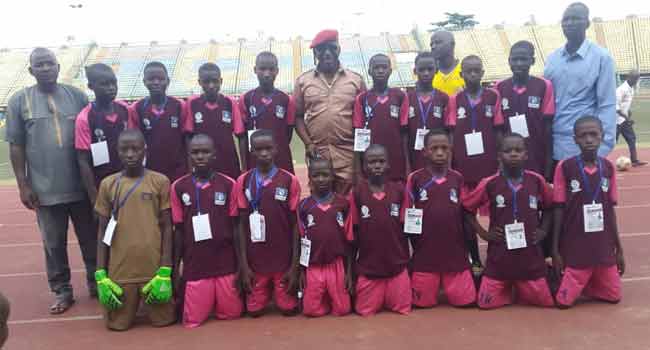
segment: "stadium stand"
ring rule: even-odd
[[[125,43],[118,45],[98,45],[94,44],[58,48],[54,49],[61,64],[60,81],[71,84],[86,90],[86,78],[82,67],[97,62],[103,62],[113,67],[119,80],[118,98],[132,100],[145,96],[147,92],[142,83],[142,72],[145,64],[155,59],[167,65],[171,79],[168,93],[182,97],[201,92],[196,79],[198,67],[208,61],[215,62],[221,67],[223,80],[222,92],[231,95],[238,95],[256,86],[257,81],[253,71],[255,56],[262,50],[272,50],[278,57],[280,70],[275,86],[284,91],[291,92],[295,78],[303,72],[314,67],[313,54],[309,46],[310,40],[299,37],[295,39],[283,41],[270,40],[198,43]],[[455,33],[456,45],[456,55],[461,58],[471,54],[478,54],[484,60],[486,70],[485,81],[493,81],[510,76],[507,60],[510,45],[519,40],[530,40],[537,49],[537,62],[532,69],[533,74],[542,74],[546,56],[566,42],[559,24],[511,27],[479,28]],[[413,60],[418,51],[428,50],[431,33],[414,29],[411,33],[401,34],[384,33],[373,36],[341,36],[341,58],[343,66],[361,74],[367,79],[367,64],[370,57],[376,53],[387,53],[393,62],[392,86],[407,87],[413,85],[415,80],[412,72]],[[618,74],[624,74],[637,67],[643,75],[650,75],[650,17],[629,17],[622,20],[604,21],[594,20],[587,34],[589,39],[608,49],[614,58]],[[0,113],[4,109],[10,96],[20,88],[35,83],[27,71],[30,49],[0,49]],[[648,79],[644,77],[642,84],[645,92]]]

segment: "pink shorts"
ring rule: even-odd
[[[200,326],[209,317],[210,313],[214,310],[217,319],[234,319],[240,317],[243,310],[243,303],[235,285],[236,274],[230,274],[228,275],[186,282],[183,312],[183,325],[187,328],[192,328]]]
[[[311,266],[306,269],[306,283],[303,301],[303,313],[308,316],[317,317],[325,315],[331,312],[338,317],[349,313],[351,309],[351,305],[350,296],[347,291],[345,285],[345,272],[343,258],[339,257],[333,262],[327,265]]]
[[[295,309],[298,304],[297,299],[287,293],[285,284],[281,281],[285,273],[264,274],[256,273],[254,275],[254,282],[251,293],[247,297],[246,304],[248,312],[257,312],[263,310],[268,305],[271,300],[272,294],[276,305],[281,311],[290,311]]]
[[[518,294],[518,303],[549,307],[555,305],[547,282],[545,278],[540,278],[536,280],[510,280],[502,281],[483,276],[480,287],[478,297],[478,306],[482,309],[492,309],[508,305],[513,303],[513,286]]]
[[[406,268],[402,272],[393,277],[376,279],[370,279],[362,275],[359,276],[356,283],[356,302],[355,309],[357,313],[363,316],[367,316],[375,314],[383,308],[402,314],[407,314],[411,312],[412,294],[409,277]]]
[[[438,304],[438,294],[441,287],[444,291],[450,304],[456,306],[463,306],[471,304],[476,301],[476,290],[470,269],[460,272],[434,273],[436,272],[413,272],[411,278],[411,284],[413,292],[413,305],[420,307],[431,307]]]
[[[610,302],[617,302],[621,300],[622,296],[622,287],[617,265],[606,267],[598,267],[582,269],[571,268],[567,267],[564,272],[560,286],[556,295],[556,300],[559,305],[565,306],[569,306],[573,305],[578,297],[583,294],[588,297],[603,300]]]

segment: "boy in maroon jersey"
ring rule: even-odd
[[[272,130],[260,129],[251,134],[251,151],[256,160],[256,167],[242,174],[237,181],[237,195],[241,221],[242,240],[246,243],[241,252],[242,259],[247,261],[253,274],[252,292],[248,294],[246,302],[248,312],[254,316],[260,316],[271,299],[271,290],[277,306],[285,315],[295,315],[298,304],[293,292],[297,289],[298,263],[300,245],[299,234],[296,227],[296,211],[301,191],[298,179],[287,171],[276,166],[274,160],[277,150]]]
[[[472,223],[479,236],[488,242],[487,262],[478,295],[478,306],[483,309],[497,308],[512,303],[512,288],[517,289],[518,303],[542,306],[553,306],[554,302],[546,278],[546,268],[543,251],[539,243],[547,234],[551,227],[552,190],[541,175],[524,169],[527,154],[524,138],[518,134],[508,134],[502,140],[499,153],[502,169],[499,173],[482,180],[474,191],[470,193],[464,202],[465,209],[475,211],[485,204],[489,204],[490,222],[488,231],[484,230],[473,215]],[[540,221],[540,210],[543,214]]]
[[[222,82],[220,67],[213,63],[205,63],[198,68],[199,84],[203,90],[203,94],[190,97],[186,104],[184,112],[185,118],[192,126],[192,132],[208,135],[213,139],[216,157],[213,161],[213,169],[232,178],[237,178],[240,174],[240,164],[235,145],[233,135],[243,128],[238,104],[231,98],[219,93]]]
[[[556,302],[560,308],[570,308],[581,295],[614,303],[619,302],[622,297],[620,276],[625,272],[625,261],[619,235],[615,210],[617,204],[618,196],[615,168],[611,162],[596,155],[602,139],[603,133],[601,120],[590,115],[577,120],[574,126],[574,140],[581,150],[581,155],[561,161],[556,168],[554,180],[554,200],[556,204],[552,252],[554,266],[558,275],[563,277],[556,295]]]
[[[272,129],[278,148],[276,163],[278,167],[294,173],[293,162],[290,147],[295,121],[295,105],[292,97],[274,87],[274,82],[278,73],[278,58],[272,53],[267,51],[257,54],[254,70],[259,82],[259,87],[250,91],[239,97],[239,106],[242,119],[243,128],[235,130],[239,140],[239,150],[242,160],[243,169],[248,170],[255,167],[255,161],[250,152],[249,135],[257,129]]]
[[[414,73],[417,77],[416,89],[408,91],[409,104],[408,127],[409,140],[408,143],[408,152],[411,168],[415,170],[423,168],[426,163],[425,158],[422,153],[424,146],[424,138],[429,130],[436,129],[446,128],[448,124],[449,102],[449,97],[443,92],[437,89],[433,88],[432,83],[433,78],[436,73],[436,64],[435,57],[429,52],[423,52],[416,55],[415,62]]]
[[[186,139],[192,131],[192,120],[186,118],[184,112],[184,101],[167,95],[166,92],[169,82],[168,72],[164,64],[156,61],[146,63],[143,74],[143,83],[149,92],[150,96],[140,100],[130,106],[132,110],[132,117],[130,121],[130,127],[139,128],[145,136],[146,146],[146,167],[167,176],[172,182],[179,178],[187,173],[187,161],[185,147]]]
[[[80,173],[91,203],[95,203],[98,188],[101,182],[105,177],[121,170],[122,165],[117,152],[117,140],[120,133],[127,128],[129,117],[129,109],[126,103],[114,100],[117,94],[117,80],[111,67],[101,63],[96,63],[85,68],[86,75],[88,80],[88,88],[94,92],[95,100],[83,109],[79,114],[75,122],[75,143]]]
[[[307,316],[318,317],[330,313],[341,316],[349,313],[351,308],[350,296],[348,291],[352,289],[351,271],[345,269],[351,265],[350,251],[346,237],[345,229],[352,227],[348,220],[349,204],[346,198],[332,191],[332,182],[334,177],[331,163],[328,159],[318,158],[310,161],[308,166],[311,195],[301,201],[298,211],[298,223],[301,236],[301,256],[300,263],[304,268],[301,274],[301,284],[305,284],[303,303],[303,313]]]
[[[480,85],[484,72],[482,61],[478,56],[471,55],[464,58],[461,64],[461,73],[466,85],[464,90],[450,98],[450,105],[449,124],[453,131],[453,137],[452,168],[463,175],[466,188],[465,193],[470,193],[482,179],[492,175],[497,172],[498,165],[497,156],[497,142],[504,122],[501,110],[500,98],[498,92],[489,88],[485,89]],[[474,233],[473,240],[469,245],[473,268],[475,275],[482,270],[478,248],[478,242]],[[485,207],[480,213],[487,214]]]
[[[408,241],[402,230],[402,215],[401,205],[404,194],[404,185],[398,182],[387,182],[386,179],[389,168],[387,151],[383,146],[374,144],[368,147],[363,158],[365,171],[368,175],[368,180],[361,180],[349,195],[350,209],[350,220],[355,230],[349,230],[347,239],[353,243],[352,257],[357,257],[354,268],[357,278],[355,290],[356,298],[355,311],[363,316],[373,315],[384,308],[402,314],[408,314],[411,310],[412,293],[407,268],[409,257]]]
[[[408,135],[407,130],[409,105],[407,95],[398,88],[388,88],[388,81],[392,72],[390,58],[383,54],[376,54],[369,61],[369,74],[373,80],[373,86],[371,90],[363,92],[356,97],[353,114],[353,128],[360,130],[354,132],[364,134],[370,133],[370,138],[366,138],[366,147],[372,144],[379,144],[384,146],[388,153],[388,158],[391,165],[387,178],[388,180],[405,182],[406,177],[410,170],[410,165],[408,157]],[[366,150],[359,148],[355,154],[355,160],[358,176],[362,173],[360,168],[362,152]]]
[[[234,179],[217,172],[212,167],[215,156],[215,149],[212,139],[204,134],[195,134],[188,144],[188,152],[193,172],[182,177],[172,184],[170,198],[173,222],[176,226],[175,237],[175,270],[180,272],[179,265],[183,263],[183,278],[186,282],[184,297],[183,324],[188,328],[197,327],[206,320],[214,309],[217,319],[234,319],[240,317],[243,310],[243,303],[236,285],[238,267],[244,265],[239,262],[239,223]]]
[[[409,175],[405,193],[403,207],[407,212],[405,216],[405,233],[410,235],[413,251],[411,262],[411,284],[413,292],[413,305],[420,307],[431,307],[438,304],[438,294],[441,287],[444,291],[450,304],[456,306],[466,306],[476,302],[476,292],[468,258],[464,222],[470,214],[464,211],[461,202],[464,196],[463,189],[463,178],[461,174],[448,168],[452,147],[449,134],[444,129],[433,129],[425,137],[425,146],[423,153],[427,160],[427,165]]]
[[[548,181],[552,180],[552,140],[551,128],[555,111],[555,105],[553,89],[550,81],[529,75],[530,68],[535,62],[535,49],[532,43],[525,41],[519,41],[513,45],[510,51],[509,60],[510,67],[513,73],[512,77],[497,83],[496,88],[501,97],[501,106],[505,120],[505,130],[520,134],[526,138],[526,146],[528,150],[528,159],[525,165],[525,169],[533,171],[544,176]]]

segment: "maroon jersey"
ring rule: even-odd
[[[172,184],[170,198],[173,223],[183,225],[183,249],[182,254],[184,279],[190,281],[231,274],[237,271],[237,262],[234,241],[234,217],[238,216],[238,209],[234,189],[235,181],[227,176],[216,172],[208,182],[201,182],[190,174],[183,176]],[[209,214],[209,219],[212,238],[207,240],[195,241],[192,218],[200,214]]]
[[[275,142],[278,148],[278,153],[275,160],[277,166],[294,174],[293,160],[290,147],[291,135],[290,127],[295,126],[295,104],[292,97],[282,91],[276,90],[269,96],[265,96],[259,88],[250,91],[239,97],[239,105],[242,121],[242,127],[234,130],[237,136],[241,136],[246,134],[248,130],[263,129],[267,129],[273,132]],[[246,155],[248,169],[252,169],[256,166],[255,159],[248,151]]]
[[[544,173],[548,143],[551,142],[550,135],[546,132],[545,123],[553,119],[555,112],[555,106],[553,89],[550,81],[544,79],[531,76],[526,86],[521,88],[514,88],[512,77],[502,81],[497,84],[496,88],[501,97],[501,106],[505,121],[505,127],[507,131],[512,131],[510,124],[510,117],[517,115],[525,115],[526,122],[529,135],[526,139],[526,145],[528,152],[528,160],[525,165],[526,169],[542,174]]]
[[[97,112],[94,103],[91,103],[80,112],[75,122],[75,149],[91,152],[91,144],[105,141],[107,145],[109,156],[109,162],[95,167],[93,169],[97,189],[102,181],[107,176],[122,170],[122,164],[117,151],[117,141],[120,133],[127,128],[130,114],[130,111],[126,103],[119,101],[113,101],[113,113],[109,115]]]
[[[401,202],[402,204],[404,193],[404,185],[398,182],[390,182],[385,184],[384,193],[372,193],[367,182],[362,179],[349,195],[350,207],[350,221],[356,228],[356,235],[350,230],[347,237],[349,241],[354,241],[358,249],[358,257],[356,263],[357,272],[370,278],[385,278],[394,276],[402,272],[408,263],[409,257],[408,241],[403,231]]]
[[[294,175],[283,169],[276,168],[269,174],[270,178],[260,179],[261,186],[257,185],[257,170],[253,169],[242,174],[237,181],[237,198],[247,244],[247,254],[249,265],[254,272],[263,273],[277,273],[287,271],[290,266],[294,233],[294,227],[296,216],[296,211],[301,191],[299,181]],[[251,242],[249,216],[256,209],[265,219],[265,242]]]
[[[461,92],[450,99],[449,125],[454,128],[454,139],[452,159],[452,168],[460,172],[468,185],[472,187],[482,179],[495,173],[498,167],[497,156],[497,149],[495,128],[504,124],[501,108],[499,93],[492,89],[482,89],[479,101],[470,101],[465,92]],[[484,153],[468,157],[465,135],[474,132],[482,132]]]
[[[140,100],[131,106],[133,111],[130,126],[140,129],[144,135],[147,147],[146,152],[146,167],[150,169],[161,173],[168,177],[171,183],[187,173],[187,157],[185,143],[185,137],[191,132],[192,122],[183,116],[184,102],[179,99],[167,95],[161,106],[154,106],[148,97]]]
[[[409,175],[405,192],[403,208],[415,207],[423,210],[423,220],[422,235],[411,235],[411,241],[413,245],[413,255],[411,261],[412,270],[418,272],[459,272],[469,268],[468,254],[466,246],[466,239],[463,228],[463,210],[461,200],[464,196],[463,189],[463,178],[461,174],[450,169],[446,176],[441,178],[435,178],[428,169],[420,169]]]
[[[311,241],[310,262],[310,266],[315,265],[324,265],[334,262],[336,258],[346,255],[348,245],[345,230],[349,215],[349,203],[345,198],[337,194],[332,194],[332,198],[330,204],[321,204],[312,196],[306,198],[301,201],[298,210],[298,226],[300,230],[301,236],[306,237]]]
[[[555,170],[554,185],[554,202],[564,205],[564,212],[562,230],[560,234],[559,245],[560,252],[567,267],[582,268],[601,266],[611,266],[616,264],[615,252],[616,234],[616,228],[614,208],[617,203],[618,195],[615,167],[606,158],[599,158],[600,167],[588,168],[583,165],[584,178],[580,169],[581,161],[577,156],[560,162]],[[603,204],[604,230],[600,232],[585,232],[584,228],[583,205],[595,202]]]
[[[429,130],[444,128],[448,127],[449,109],[449,96],[436,88],[428,95],[419,96],[415,90],[408,90],[409,105],[408,126],[409,139],[408,146],[412,169],[420,169],[424,167],[426,163],[421,150],[414,150],[417,129],[425,128]]]
[[[192,126],[192,132],[196,134],[206,134],[212,138],[215,146],[216,159],[213,164],[214,169],[233,178],[237,178],[240,174],[240,166],[233,136],[235,130],[241,128],[241,118],[237,104],[232,99],[219,93],[216,103],[209,103],[202,95],[190,97],[186,104],[186,109],[184,113]]]
[[[486,203],[489,203],[490,219],[489,230],[499,227],[505,230],[505,225],[512,224],[516,221],[524,224],[526,242],[526,248],[508,250],[505,240],[501,242],[488,242],[487,265],[484,273],[488,277],[499,280],[534,280],[546,276],[546,268],[542,246],[534,244],[534,234],[540,224],[540,210],[552,207],[553,197],[552,190],[541,175],[525,170],[521,182],[515,185],[500,173],[484,179],[479,183],[478,187],[467,196],[463,204],[469,211],[474,211]]]
[[[393,181],[400,181],[404,182],[406,178],[406,156],[403,151],[402,142],[402,130],[408,125],[408,118],[409,102],[406,94],[397,88],[389,88],[384,94],[378,95],[373,91],[367,91],[363,92],[356,97],[353,115],[353,128],[367,128],[371,130],[371,144],[379,144],[385,147],[387,151],[390,168],[388,178]]]

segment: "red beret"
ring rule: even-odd
[[[313,39],[310,45],[311,50],[312,49],[317,46],[325,42],[330,41],[338,41],[338,31],[336,30],[331,29],[327,29],[319,32]]]

